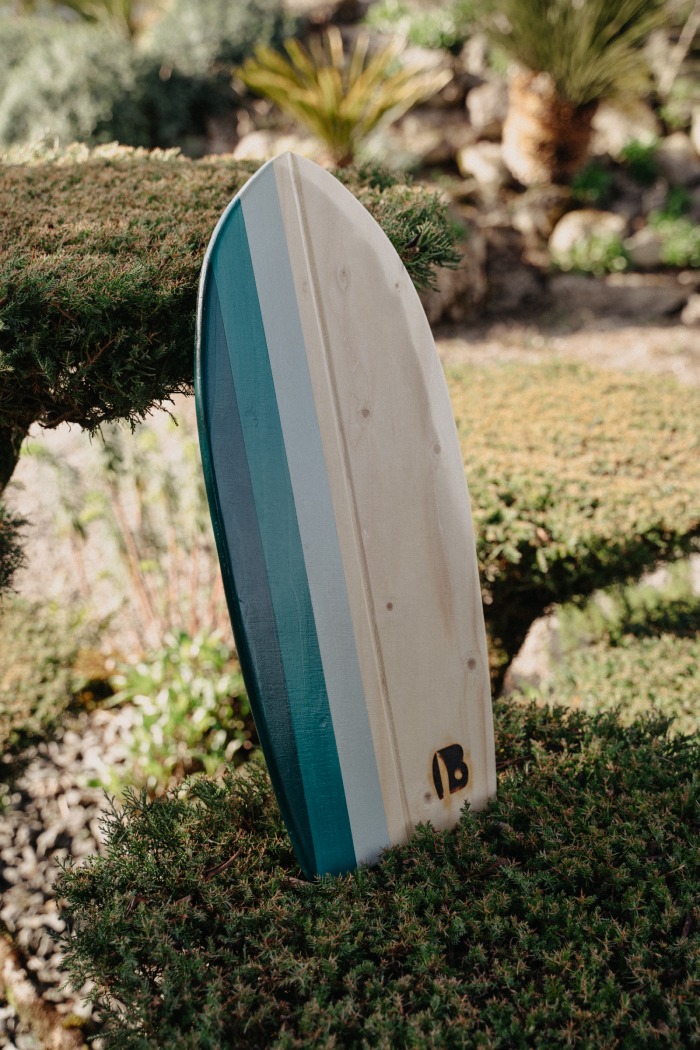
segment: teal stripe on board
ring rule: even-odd
[[[211,264],[221,298],[226,334],[276,623],[306,800],[319,872],[339,872],[355,868],[356,860],[333,729],[282,431],[244,220],[239,199],[233,204],[212,248]]]
[[[273,164],[260,171],[248,193],[242,193],[242,205],[284,438],[303,551],[308,553],[306,570],[357,862],[373,863],[390,842],[358,656],[322,440]]]
[[[244,442],[219,296],[212,270],[208,266],[202,290],[199,349],[196,372],[197,411],[204,473],[227,600],[241,664],[259,737],[268,758],[268,769],[299,861],[306,875],[313,876],[317,872],[313,842],[287,694],[285,678]]]

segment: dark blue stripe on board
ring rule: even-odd
[[[297,752],[318,872],[337,872],[354,868],[356,861],[341,772],[333,728],[281,425],[248,242],[240,202],[236,202],[231,208],[211,252],[211,276],[218,289],[238,406],[241,430],[259,528]],[[259,682],[261,705],[267,703],[267,683]],[[265,646],[264,636],[256,636],[255,648]],[[245,599],[237,583],[239,603]]]
[[[239,654],[258,733],[268,760],[270,775],[301,866],[311,876],[316,870],[315,854],[287,696],[287,692],[249,472],[216,283],[210,271],[206,284],[202,321],[207,350],[200,363],[201,400],[204,404],[204,429],[203,456],[208,449],[210,460],[208,483],[210,505],[216,508],[215,532],[226,592]]]

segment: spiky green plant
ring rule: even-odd
[[[560,96],[578,107],[622,92],[639,90],[646,82],[645,64],[640,50],[652,30],[660,24],[664,16],[665,0],[501,0],[492,33],[497,42],[513,57],[532,71],[549,73]]]
[[[335,162],[341,167],[350,164],[360,143],[382,123],[396,119],[415,105],[433,95],[448,83],[452,74],[445,70],[423,70],[397,65],[403,44],[396,40],[377,51],[370,53],[370,38],[365,32],[359,35],[351,52],[346,54],[340,32],[336,27],[329,27],[321,39],[312,39],[307,47],[292,37],[283,43],[287,57],[269,47],[257,47],[254,58],[249,59],[235,72],[248,88],[272,100],[284,112],[306,127],[327,146]]]

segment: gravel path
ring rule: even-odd
[[[53,895],[61,864],[71,857],[75,862],[99,851],[104,845],[99,821],[107,806],[104,790],[94,784],[109,784],[111,770],[118,769],[126,762],[125,742],[132,725],[131,709],[82,712],[58,731],[54,739],[32,747],[23,755],[27,763],[0,816],[0,924],[13,940],[0,955],[2,976],[11,993],[4,1003],[0,997],[0,1046],[20,1050],[83,1045],[81,1030],[87,1035],[94,1027],[91,1007],[82,1001],[88,987],[76,993],[65,987],[66,975],[62,967],[62,957],[55,938],[66,930],[60,903]],[[45,1024],[54,1029],[51,1035],[38,1042],[37,1029],[41,1024],[41,1013]]]

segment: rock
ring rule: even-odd
[[[470,126],[461,111],[445,111],[424,107],[412,111],[396,124],[385,131],[386,147],[391,156],[396,156],[397,152],[406,156],[409,166],[413,166],[417,163],[424,165],[438,165],[452,161],[460,150],[474,143],[476,139],[475,132]]]
[[[691,326],[700,326],[700,293],[691,295],[680,316],[681,322],[686,325]]]
[[[640,322],[673,314],[685,305],[693,289],[683,284],[674,274],[651,274],[633,273],[613,274],[601,279],[595,279],[587,276],[567,273],[555,275],[550,279],[549,287],[554,309],[566,314],[633,318]]]
[[[459,268],[454,270],[443,268],[438,271],[436,278],[436,288],[421,293],[421,300],[430,325],[435,325],[441,322],[457,323],[465,320],[477,312],[486,294],[487,284],[485,271],[486,251],[486,240],[479,229],[470,230],[468,239],[463,246],[463,257]]]
[[[487,239],[487,269],[488,293],[486,309],[489,314],[500,316],[541,305],[545,294],[544,279],[540,271],[524,262],[523,257],[524,244],[522,236],[510,226],[488,226],[484,228]]]
[[[649,227],[644,227],[623,241],[623,245],[629,256],[633,268],[637,270],[654,270],[662,265],[662,252],[663,242],[657,231]]]
[[[503,160],[502,149],[500,144],[493,142],[480,142],[460,150],[457,154],[457,164],[460,172],[464,177],[473,176],[482,188],[491,194],[495,194],[510,181],[510,176]]]
[[[464,44],[459,56],[459,60],[462,67],[468,74],[481,79],[487,77],[490,69],[489,65],[490,45],[487,36],[482,33],[474,33]]]
[[[466,106],[471,126],[481,139],[496,141],[500,140],[508,106],[508,90],[507,85],[502,79],[491,79],[473,88],[468,94],[466,100]]]
[[[669,187],[667,180],[664,178],[660,178],[654,181],[652,186],[642,192],[642,211],[645,217],[653,212],[663,210],[668,195]]]
[[[561,218],[570,200],[569,191],[563,187],[553,186],[530,187],[514,199],[512,214],[512,226],[523,235],[526,245],[533,246],[547,242],[556,224]]]
[[[317,140],[310,137],[293,134],[281,134],[272,130],[264,129],[251,132],[243,137],[238,143],[233,153],[234,160],[246,160],[263,161],[271,159],[275,156],[286,151],[290,151],[320,163],[328,162],[328,157],[324,148]]]
[[[553,666],[561,656],[559,620],[554,614],[536,620],[530,628],[521,648],[506,671],[503,688],[504,694],[516,692],[525,692],[529,688],[541,688],[551,680]]]
[[[661,125],[650,106],[640,99],[631,99],[624,102],[601,102],[592,120],[593,135],[591,142],[591,152],[598,155],[605,154],[617,159],[623,149],[630,141],[637,141],[646,145],[653,143],[662,133]]]
[[[700,155],[700,106],[693,108],[692,123],[690,133],[690,139],[694,149],[697,154]]]
[[[689,136],[682,132],[675,132],[662,141],[656,153],[656,158],[659,169],[672,185],[693,186],[700,184],[700,159]]]
[[[625,217],[616,213],[590,209],[581,209],[566,213],[556,225],[549,240],[549,250],[553,260],[566,260],[577,245],[593,237],[622,237],[626,231],[627,222]]]

